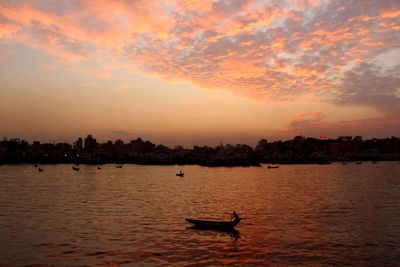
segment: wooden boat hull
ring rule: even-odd
[[[197,227],[201,228],[220,229],[232,229],[239,223],[241,219],[240,219],[233,221],[214,221],[200,220],[188,219],[184,219],[190,223],[194,224]]]

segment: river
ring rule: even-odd
[[[95,166],[81,165],[79,171],[73,171],[70,165],[41,165],[42,173],[32,165],[0,165],[0,265],[20,266],[25,265],[88,266],[98,265],[139,266],[192,265],[325,265],[338,264],[381,266],[399,265],[400,258],[400,164],[396,162],[362,163],[364,164],[296,165],[282,165],[276,169],[268,169],[266,165],[255,167],[212,168],[197,166],[158,166],[124,165],[122,169],[111,165],[103,165],[99,171]],[[184,218],[229,220],[234,210],[244,219],[235,227],[236,231],[228,232],[192,229]],[[186,174],[183,178],[174,175],[181,170]]]

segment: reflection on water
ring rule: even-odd
[[[200,231],[198,232],[204,231],[220,233],[223,233],[230,236],[231,237],[236,241],[240,236],[240,232],[235,229],[215,229],[203,227],[196,226],[192,226],[187,228],[193,231]]]
[[[42,165],[43,172],[39,172],[33,165],[0,165],[0,265],[27,265],[31,264],[58,265],[133,264],[159,266],[168,264],[243,265],[297,265],[314,264],[396,265],[400,260],[400,164],[381,161],[379,164],[283,165],[274,171],[268,170],[267,166],[244,168],[211,168],[196,166],[152,166],[124,165],[124,169],[107,164],[99,170],[94,166],[80,166],[79,172],[73,171],[70,165]],[[229,220],[234,209],[244,218],[236,227],[236,231],[228,232],[192,228],[183,218],[192,218],[216,220]],[[186,173],[184,179],[175,175],[181,169]]]

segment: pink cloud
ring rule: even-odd
[[[12,39],[14,34],[18,32],[20,29],[20,27],[18,26],[7,24],[0,24],[0,39],[7,40],[8,40]]]
[[[88,61],[99,61],[106,66],[120,66],[114,58],[125,57],[140,71],[168,79],[185,79],[205,88],[215,88],[229,90],[249,98],[273,101],[286,101],[296,99],[306,94],[317,95],[330,95],[334,91],[345,91],[349,69],[356,69],[381,53],[400,48],[399,32],[400,3],[395,0],[371,1],[306,0],[266,1],[262,4],[258,1],[201,1],[185,0],[163,1],[105,1],[71,1],[63,0],[51,2],[39,1],[1,1],[0,6],[0,41],[25,44],[60,57],[71,65],[78,65]],[[111,78],[109,70],[101,70],[94,75],[104,78]],[[375,87],[380,88],[386,84],[380,84]]]

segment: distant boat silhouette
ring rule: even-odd
[[[272,166],[268,165],[268,169],[279,168],[281,166]]]
[[[72,169],[75,171],[79,171],[79,167],[72,166]]]
[[[114,167],[118,168],[122,168],[124,166],[122,165],[117,165]]]
[[[184,177],[184,174],[181,170],[180,172],[175,175],[177,176]]]
[[[43,168],[42,170],[40,167],[38,168],[39,172],[43,172]]]
[[[97,166],[97,169],[100,170],[101,170],[101,167]]]

